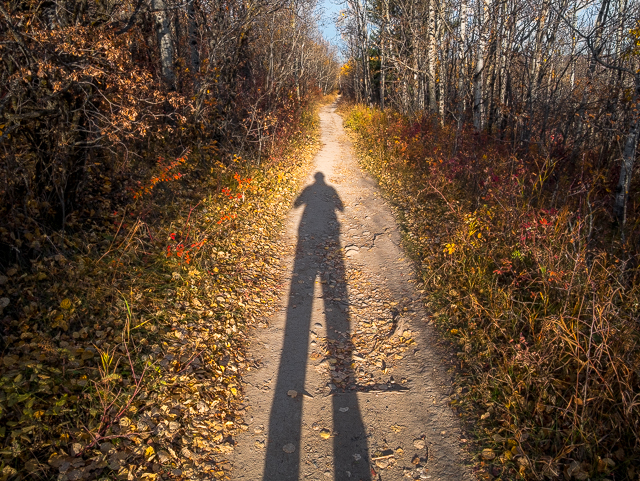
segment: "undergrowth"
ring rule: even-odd
[[[247,328],[271,309],[277,296],[279,251],[274,238],[318,144],[316,115],[310,110],[301,116],[299,129],[283,137],[277,149],[260,164],[234,155],[229,163],[219,162],[215,144],[202,146],[173,160],[160,159],[145,183],[135,184],[116,210],[107,216],[93,215],[49,236],[25,219],[25,237],[40,254],[29,264],[14,264],[0,274],[0,318],[2,322],[2,365],[0,381],[0,480],[9,479],[185,479],[224,479],[228,468],[222,455],[233,450],[235,432],[247,428],[242,422],[240,372],[250,368],[243,354]]]
[[[406,245],[418,265],[424,285],[427,306],[444,337],[459,347],[458,387],[451,401],[452,408],[471,423],[477,437],[476,454],[478,476],[488,479],[638,479],[640,464],[637,435],[640,421],[640,351],[638,325],[640,284],[634,218],[629,219],[626,242],[608,220],[607,190],[613,185],[602,173],[583,170],[558,172],[558,160],[532,150],[517,153],[507,152],[498,143],[474,133],[437,125],[432,119],[406,117],[360,106],[344,106],[345,125],[352,130],[362,165],[373,174],[395,206],[405,234]]]

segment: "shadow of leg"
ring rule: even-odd
[[[286,392],[294,390],[300,393],[304,391],[308,353],[308,347],[314,284],[314,280],[307,280],[310,276],[315,280],[315,269],[309,272],[309,263],[304,257],[304,246],[299,245],[300,256],[296,258],[294,269],[294,280],[291,285],[283,345],[274,397],[270,415],[266,458],[263,481],[294,481],[299,479],[303,396],[289,397]],[[296,283],[296,279],[307,279],[301,284]]]
[[[350,310],[328,302],[328,299],[337,298],[346,303],[348,296],[346,284],[344,261],[339,242],[330,243],[329,251],[335,253],[328,274],[333,283],[324,291],[328,343],[330,354],[336,361],[330,375],[335,388],[332,396],[334,440],[334,480],[345,480],[371,481],[369,462],[367,435],[362,418],[358,399],[355,391],[356,377],[353,368],[353,346],[350,333]]]
[[[358,400],[355,392],[333,394],[333,408],[334,430],[336,434],[334,438],[334,480],[339,481],[345,480],[354,481],[371,481],[371,475],[369,463],[368,444],[367,436],[362,419]]]

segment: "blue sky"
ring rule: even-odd
[[[328,40],[334,44],[338,44],[340,41],[334,22],[334,18],[341,9],[341,0],[320,0],[318,4],[321,9],[323,10],[320,28],[326,40]]]

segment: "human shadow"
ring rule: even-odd
[[[334,480],[371,481],[367,439],[355,390],[356,377],[352,367],[353,349],[350,338],[350,319],[344,261],[339,241],[340,226],[335,212],[343,210],[343,205],[335,189],[325,183],[323,173],[317,172],[314,183],[305,188],[295,202],[296,207],[305,206],[299,227],[297,247],[287,311],[284,339],[275,392],[269,423],[266,456],[263,481],[297,481],[300,477],[302,425],[302,416],[304,397],[312,314],[314,286],[317,280],[321,281],[327,336],[327,362],[330,367],[333,426],[332,428]],[[299,394],[293,398],[287,394],[292,389]],[[317,466],[318,470],[324,471],[324,467]],[[316,431],[311,436],[320,436]]]

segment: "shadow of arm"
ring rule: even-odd
[[[308,203],[307,196],[308,198],[308,188],[305,188],[302,192],[295,200],[293,206],[296,208]]]

